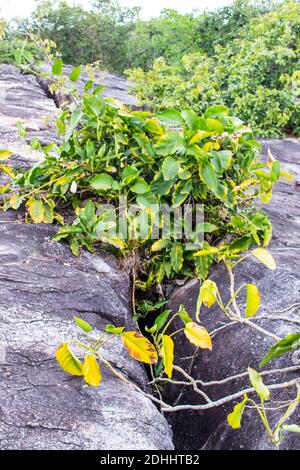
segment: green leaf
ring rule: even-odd
[[[105,331],[108,333],[118,335],[122,334],[124,330],[124,327],[115,327],[115,326],[111,324],[107,324],[105,327]]]
[[[84,103],[84,105],[87,111],[97,117],[102,115],[103,112],[105,108],[105,104],[102,98],[97,97],[93,95],[84,95],[83,99]]]
[[[213,117],[224,114],[228,114],[228,110],[229,111],[227,107],[223,105],[215,105],[208,108],[205,113],[204,116],[206,119],[212,117]]]
[[[246,285],[247,289],[247,299],[246,304],[245,317],[251,317],[255,315],[259,307],[260,303],[260,295],[257,286],[253,284],[248,284]]]
[[[137,196],[136,200],[138,205],[142,208],[150,208],[154,206],[154,210],[156,205],[158,205],[158,201],[156,197],[152,192],[149,192],[142,195]]]
[[[160,331],[166,323],[169,317],[171,312],[173,312],[170,309],[163,311],[156,319],[154,323],[154,324],[156,327],[156,331]]]
[[[162,121],[168,124],[175,125],[173,126],[178,126],[182,125],[183,121],[183,119],[180,113],[180,112],[175,109],[169,109],[164,111],[157,114],[157,118]]]
[[[164,180],[168,181],[174,179],[178,172],[180,167],[180,165],[174,158],[169,156],[170,157],[165,158],[162,165],[162,171],[164,179]]]
[[[58,59],[57,58],[52,67],[52,74],[55,75],[60,75],[62,72],[63,66],[63,62],[61,58]]]
[[[272,360],[300,347],[300,333],[293,333],[288,335],[282,339],[278,341],[270,348],[268,352],[259,364],[260,368],[262,368],[268,363]]]
[[[263,383],[262,379],[259,373],[255,370],[249,367],[248,370],[250,381],[254,389],[261,399],[262,401],[269,400],[270,396],[270,393],[268,389]]]
[[[197,233],[211,233],[219,228],[215,225],[207,222],[201,222],[197,224],[196,229]]]
[[[144,194],[150,192],[150,189],[148,184],[147,183],[147,182],[140,178],[137,178],[133,186],[130,188],[132,192],[136,193],[137,194]]]
[[[56,357],[57,361],[63,370],[68,373],[72,375],[81,376],[83,375],[82,368],[82,364],[79,360],[71,351],[67,343],[63,343],[57,350],[56,353]]]
[[[123,170],[122,175],[122,183],[126,185],[129,184],[135,180],[139,173],[139,172],[135,167],[131,166],[128,166]]]
[[[81,66],[77,66],[79,67],[75,67],[69,75],[69,79],[73,82],[76,82],[78,79],[80,75],[81,71]]]
[[[76,316],[73,317],[75,322],[84,332],[89,333],[91,330],[92,332],[92,327],[89,323],[82,319]]]
[[[190,130],[195,131],[198,129],[200,121],[199,117],[194,111],[187,109],[186,109],[182,111],[181,114],[186,124]]]
[[[165,133],[164,135],[158,142],[156,147],[156,151],[158,155],[166,156],[168,155],[172,155],[178,152],[180,153],[184,153],[185,151],[185,141],[183,137],[179,134],[175,132]]]
[[[182,246],[178,243],[177,242],[173,243],[170,253],[170,256],[172,267],[177,274],[181,269],[183,264],[183,251]]]
[[[91,181],[90,179],[90,186],[94,188],[96,190],[108,190],[112,188],[114,180],[113,179],[111,176],[105,173],[101,173],[103,174],[96,175]]]
[[[202,180],[207,186],[209,190],[215,193],[217,190],[218,186],[218,182],[216,174],[214,167],[210,162],[205,162],[207,163],[203,163],[200,167],[200,176]]]
[[[231,152],[227,150],[221,150],[212,154],[214,155],[211,161],[215,168],[216,172],[220,174],[222,173],[229,168],[230,165],[232,160],[232,152]]]
[[[296,433],[300,433],[300,426],[296,425],[297,424],[293,424],[287,425],[289,424],[283,424],[282,428],[283,430],[284,431]]]
[[[228,424],[234,429],[237,429],[241,427],[241,421],[246,403],[247,403],[248,399],[247,395],[244,395],[244,398],[242,402],[236,405],[235,406],[233,410],[227,417]]]
[[[189,323],[192,323],[193,321],[189,314],[188,313],[185,307],[181,304],[178,310],[177,315],[179,316],[183,323],[185,325]]]

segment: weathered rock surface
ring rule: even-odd
[[[101,331],[108,322],[134,329],[131,318],[129,277],[114,258],[106,254],[95,256],[83,252],[79,258],[74,258],[65,244],[50,241],[56,227],[29,225],[23,223],[21,214],[10,211],[0,215],[0,449],[173,449],[171,431],[165,419],[149,399],[124,383],[102,367],[103,380],[99,388],[88,387],[80,378],[70,376],[61,370],[55,360],[55,351],[61,342],[74,338],[78,331],[73,322],[73,314],[84,318]],[[10,148],[14,153],[10,160],[13,166],[29,167],[39,156],[28,151],[28,146],[15,145],[19,142],[14,126],[18,117],[25,120],[30,137],[37,136],[45,142],[50,142],[55,136],[52,124],[44,125],[44,116],[52,122],[56,112],[55,105],[39,87],[34,77],[21,76],[15,67],[0,66],[0,91],[5,89],[5,99],[0,111],[0,148]],[[147,389],[147,378],[143,365],[131,359],[120,341],[116,340],[107,347],[105,357],[134,383]]]
[[[299,331],[300,254],[299,249],[300,195],[298,186],[293,187],[279,183],[272,200],[265,208],[271,216],[274,228],[274,238],[271,245],[271,250],[277,263],[277,270],[271,271],[254,259],[247,259],[235,269],[237,286],[246,283],[255,283],[261,292],[261,307],[253,322],[257,325],[265,328],[280,337],[292,332]],[[244,418],[242,429],[234,430],[227,425],[226,416],[232,410],[234,401],[227,405],[200,412],[178,412],[170,419],[176,439],[174,444],[181,449],[274,449],[255,411],[247,411]],[[195,359],[192,371],[193,377],[205,381],[220,380],[245,371],[249,366],[258,370],[260,361],[274,341],[246,325],[233,325],[222,330],[214,337],[212,352],[202,350]],[[263,146],[264,151],[269,147],[274,155],[282,161],[283,167],[299,176],[300,141],[290,139],[282,141],[264,141]],[[175,312],[180,304],[184,304],[190,313],[194,315],[199,289],[198,281],[190,281],[173,295],[171,303]],[[249,381],[244,379],[204,389],[211,399],[215,400],[250,386]],[[217,306],[208,310],[203,307],[200,320],[210,332],[227,322]],[[211,270],[210,278],[216,281],[224,302],[229,300],[229,279],[225,268],[219,264]],[[188,346],[184,337],[177,337],[177,361],[188,370],[194,350]],[[165,393],[175,401],[181,391],[184,392],[179,403],[198,404],[204,401],[189,389],[179,389],[174,387]],[[299,364],[300,356],[295,354],[286,355],[268,365],[265,369],[287,367]],[[300,449],[299,435],[290,433],[279,447],[283,449]],[[299,370],[288,374],[267,376],[263,379],[268,384],[294,379],[299,375]],[[271,397],[283,400],[296,397],[296,387],[280,393],[272,392]],[[271,412],[271,422],[273,426],[283,411]],[[290,419],[291,423],[299,423],[299,409]],[[298,307],[285,312],[278,311],[298,303]],[[243,295],[238,299],[243,301]]]
[[[94,70],[94,79],[95,83],[93,87],[103,86],[105,87],[102,92],[103,96],[113,97],[129,107],[137,108],[139,105],[138,101],[134,95],[132,95],[130,91],[132,84],[122,77],[114,75],[105,71]],[[89,78],[88,74],[82,70],[79,78],[76,83],[71,83],[69,84],[76,88],[79,94],[84,93],[84,87]],[[58,106],[59,106],[68,98],[59,93],[55,93],[54,98]],[[38,81],[43,89],[46,91],[48,90],[49,81],[44,78],[38,77]],[[68,77],[71,72],[74,68],[70,65],[64,65],[62,74]],[[51,73],[50,67],[45,64],[44,69],[49,73]]]

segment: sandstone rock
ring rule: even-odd
[[[300,261],[299,244],[300,199],[298,186],[290,186],[279,183],[272,200],[265,208],[271,216],[274,228],[274,239],[271,245],[271,250],[277,263],[277,271],[271,271],[254,259],[249,259],[239,265],[235,271],[237,286],[246,283],[255,283],[261,292],[261,307],[253,322],[283,338],[288,333],[299,331],[299,300],[300,282],[299,265]],[[226,416],[232,410],[234,402],[227,405],[201,412],[178,412],[170,417],[175,437],[175,445],[181,449],[269,449],[273,448],[255,411],[246,411],[242,429],[234,430],[227,425]],[[192,376],[203,381],[219,380],[244,371],[250,366],[258,370],[260,361],[274,341],[248,326],[233,325],[219,332],[214,338],[212,351],[200,351],[194,363]],[[283,162],[283,167],[295,173],[296,177],[299,172],[300,142],[295,140],[263,142],[264,151],[270,146],[273,154]],[[171,302],[174,312],[181,303],[194,315],[199,288],[197,281],[191,281],[174,293]],[[214,401],[249,386],[249,381],[244,379],[204,389]],[[220,327],[225,319],[217,306],[208,310],[203,307],[201,317],[202,324],[210,331]],[[229,299],[229,279],[226,270],[221,264],[212,268],[210,278],[216,281],[224,301]],[[182,391],[181,403],[198,404],[202,402],[201,397],[188,388],[182,389],[174,387],[166,389],[166,395],[175,401]],[[177,338],[177,362],[188,370],[194,349],[188,346],[186,339],[182,336]],[[265,369],[287,367],[299,362],[299,356],[289,354],[271,363]],[[300,440],[298,434],[288,434],[279,448],[286,449],[300,448]],[[292,379],[299,376],[299,370],[288,374],[267,376],[264,381],[269,384]],[[296,387],[291,390],[272,394],[273,398],[285,400],[296,395]],[[272,412],[271,425],[283,414],[281,410]],[[299,423],[299,410],[292,417],[290,422]],[[298,307],[283,313],[279,311],[298,303]],[[238,298],[243,302],[243,295]]]

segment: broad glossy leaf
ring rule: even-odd
[[[170,257],[172,266],[175,272],[177,273],[181,270],[183,263],[183,251],[182,246],[178,243],[174,242],[176,243],[173,243],[170,253]]]
[[[20,206],[24,200],[24,198],[18,194],[14,194],[10,197],[9,201],[10,207],[15,210],[17,210]]]
[[[174,343],[171,337],[167,335],[163,335],[162,338],[162,344],[161,353],[163,360],[165,374],[171,379],[172,377],[174,358]]]
[[[248,400],[248,399],[247,395],[245,395],[243,400],[240,404],[235,405],[233,410],[227,417],[228,424],[234,429],[237,429],[241,427],[241,421],[245,406]]]
[[[197,130],[200,123],[200,120],[198,115],[193,111],[189,109],[186,109],[182,111],[181,114],[185,122],[189,129],[194,131]]]
[[[138,361],[149,364],[156,364],[158,359],[157,351],[149,340],[141,334],[137,332],[126,332],[122,334],[122,339],[125,346],[127,350],[131,357]]]
[[[212,343],[211,338],[207,330],[203,327],[194,322],[190,322],[185,325],[185,327],[184,332],[188,340],[194,345],[203,349],[207,349],[211,350],[212,348]]]
[[[166,157],[162,164],[162,171],[164,179],[164,180],[168,181],[174,179],[178,172],[180,167],[180,165],[176,159],[175,161],[175,158],[168,156],[170,157]]]
[[[262,368],[268,363],[272,360],[300,347],[300,333],[293,333],[288,335],[282,339],[278,341],[270,348],[268,352],[259,364],[260,368]]]
[[[215,105],[208,108],[207,109],[204,115],[204,116],[206,119],[212,117],[214,117],[221,114],[228,114],[229,110],[226,106],[222,105]]]
[[[251,317],[255,315],[259,307],[260,303],[260,295],[257,286],[253,284],[248,284],[246,285],[247,291],[247,296],[246,305],[245,316],[247,317]]]
[[[79,360],[71,351],[67,343],[63,343],[57,350],[56,353],[56,357],[57,361],[63,370],[68,373],[72,375],[81,376],[83,375],[82,368],[82,364]]]
[[[202,180],[207,186],[209,190],[215,193],[217,191],[218,183],[217,177],[216,174],[214,167],[210,162],[205,162],[207,163],[203,163],[200,167],[200,176]]]
[[[156,251],[160,251],[165,248],[168,247],[171,242],[169,241],[171,240],[163,239],[159,239],[153,243],[151,247],[151,251],[156,252]]]
[[[156,151],[158,155],[166,156],[168,155],[172,155],[178,152],[182,154],[185,150],[185,142],[184,137],[175,132],[171,132],[163,135],[163,136],[158,142],[156,147]]]
[[[76,324],[78,326],[85,332],[88,333],[91,331],[92,331],[92,327],[89,323],[82,319],[76,316],[73,317]]]
[[[168,124],[175,125],[173,126],[178,126],[182,125],[183,121],[183,119],[180,113],[180,112],[175,109],[170,108],[157,114],[157,118],[162,121]]]
[[[183,323],[185,325],[189,323],[192,323],[193,321],[189,314],[188,313],[185,307],[181,304],[177,313],[178,317],[179,316]]]
[[[77,66],[79,67],[75,67],[69,75],[69,79],[73,82],[76,82],[78,79],[80,75],[81,71],[81,66]]]
[[[33,197],[28,200],[28,201],[26,205],[29,213],[34,223],[38,224],[43,222],[44,216],[44,209],[43,202],[39,199]]]
[[[216,297],[218,290],[216,283],[213,281],[208,279],[204,281],[200,288],[200,292],[199,294],[202,302],[206,307],[210,308],[216,301]]]
[[[283,424],[282,428],[283,430],[284,431],[296,433],[300,433],[300,426],[299,426],[295,424]]]
[[[146,208],[150,208],[152,207],[154,211],[155,211],[157,204],[158,206],[158,201],[156,197],[152,192],[150,192],[140,195],[138,195],[136,199],[137,203],[140,207],[144,209]]]
[[[55,75],[60,75],[62,73],[63,63],[62,59],[61,58],[57,58],[59,59],[56,59],[52,67],[52,74]]]
[[[261,262],[270,269],[273,270],[277,269],[276,268],[276,263],[271,253],[265,249],[263,248],[256,248],[250,253],[253,255]]]
[[[150,192],[150,189],[148,184],[147,183],[147,182],[140,178],[137,178],[133,186],[130,188],[132,192],[136,193],[137,194],[145,194]]]
[[[89,354],[85,356],[85,358],[84,363],[82,368],[82,372],[84,377],[85,382],[89,384],[91,386],[95,386],[95,387],[99,386],[100,383],[102,378],[100,368],[95,356]]]
[[[261,399],[262,401],[269,400],[270,396],[270,393],[268,389],[263,383],[262,379],[259,373],[255,370],[249,367],[248,370],[250,381],[254,389]]]
[[[90,179],[90,186],[91,186],[96,190],[108,190],[112,188],[113,184],[113,178],[109,175],[105,173],[101,173],[103,174],[96,175],[91,181]]]
[[[85,108],[89,113],[94,115],[96,117],[100,116],[103,112],[105,108],[105,103],[103,99],[94,95],[84,95],[83,98]]]
[[[170,309],[163,311],[155,320],[154,324],[156,327],[156,331],[160,331],[166,323],[170,315],[171,311]]]

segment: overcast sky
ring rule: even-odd
[[[152,16],[157,16],[163,8],[173,8],[181,12],[189,12],[196,8],[202,11],[206,9],[212,9],[232,3],[233,0],[119,0],[122,5],[131,7],[134,6],[140,6],[142,9],[142,18],[148,18]],[[34,8],[35,0],[0,0],[0,16],[7,18],[18,16],[28,16]],[[76,3],[85,6],[89,6],[89,0],[69,0],[68,3]]]

